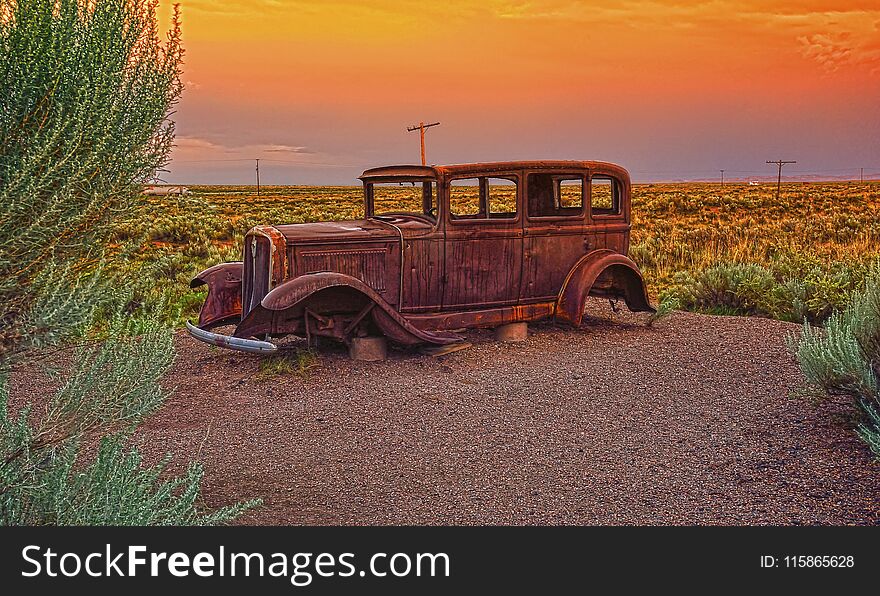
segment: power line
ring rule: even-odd
[[[171,158],[171,162],[176,163],[199,163],[222,162],[234,162],[251,161],[252,158],[246,158],[224,159],[215,159],[193,160],[180,160]]]
[[[334,164],[323,162],[306,162],[290,160],[283,160],[267,158],[260,158],[261,161],[266,162],[290,164],[306,167],[363,167],[367,164],[360,163],[354,164],[350,163],[340,164]],[[213,163],[248,162],[253,161],[254,158],[242,158],[238,159],[216,159],[194,160],[183,160],[171,159],[170,164],[195,163]]]
[[[306,162],[290,160],[283,160],[267,158],[261,158],[262,161],[297,165],[305,167],[363,167],[367,164],[334,164],[323,162]]]
[[[366,167],[371,164],[365,163],[342,163],[310,162],[269,158],[260,158],[260,162],[266,162],[295,165],[307,168],[312,167]],[[873,168],[864,168],[850,167],[845,168],[801,169],[793,169],[785,170],[795,174],[811,174],[815,175],[851,172],[854,176],[857,171],[863,176],[866,169],[870,170]],[[720,172],[720,170],[639,170],[629,169],[630,173],[642,175],[648,174],[691,175],[704,175],[708,178],[714,172]],[[170,164],[195,163],[210,163],[247,162],[254,161],[254,158],[236,158],[232,159],[219,159],[185,160],[171,159]],[[724,174],[747,174],[762,175],[763,171],[751,170],[737,170],[724,168]],[[880,166],[876,166],[875,170],[880,171]],[[767,163],[777,163],[773,161]]]

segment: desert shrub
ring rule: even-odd
[[[684,271],[675,274],[669,287],[661,293],[661,299],[676,299],[683,309],[720,314],[755,315],[796,322],[820,323],[828,318],[833,311],[847,306],[854,292],[863,287],[866,265],[835,263],[817,263],[798,257],[794,264],[788,256],[777,256],[766,265],[751,263],[724,263],[693,272]]]
[[[773,289],[775,282],[772,273],[761,265],[732,263],[718,265],[693,274],[684,272],[675,276],[673,289],[665,295],[662,299],[676,298],[683,307],[688,309],[725,314],[765,314],[766,298]]]
[[[4,322],[0,336],[0,356],[41,344],[47,334],[76,333],[90,316],[88,300],[65,300],[54,304],[56,326],[48,328],[37,319],[48,305],[37,303],[46,296],[39,290],[52,287],[70,288],[105,258],[105,242],[123,215],[139,213],[138,188],[166,162],[173,138],[173,123],[165,117],[180,93],[179,68],[182,51],[176,24],[167,44],[160,43],[155,21],[155,1],[103,0],[89,3],[78,0],[0,0],[0,86],[3,90],[0,113],[0,320]]]
[[[681,295],[686,309],[766,316],[799,322],[821,323],[830,313],[845,306],[853,292],[861,290],[867,265],[880,255],[880,184],[785,184],[778,200],[770,187],[733,184],[720,189],[717,185],[695,184],[680,185],[634,185],[631,255],[639,265],[654,296]],[[732,264],[760,264],[776,281],[757,301],[732,276],[738,272],[729,270]],[[689,287],[701,282],[723,290],[718,305],[693,299]]]
[[[0,383],[0,452],[3,464],[0,468],[0,525],[87,524],[98,525],[171,524],[196,525],[228,521],[256,503],[248,502],[209,512],[197,503],[203,469],[192,463],[183,476],[163,478],[168,459],[153,467],[142,468],[140,453],[126,445],[133,429],[164,402],[165,394],[158,382],[172,360],[171,340],[166,328],[146,320],[128,318],[114,322],[107,339],[77,350],[71,374],[67,375],[44,411],[38,416],[27,407],[13,417],[8,410],[8,383]],[[89,457],[83,457],[87,451],[96,451]],[[89,449],[97,441],[97,450]]]
[[[155,0],[0,0],[0,217],[0,524],[89,524],[208,523],[228,520],[253,502],[206,514],[198,502],[201,473],[195,465],[183,477],[162,479],[164,466],[142,468],[139,453],[126,446],[138,424],[161,405],[167,395],[159,383],[173,357],[170,329],[156,322],[155,311],[167,310],[167,305],[133,301],[136,294],[125,260],[138,251],[139,230],[131,227],[116,233],[126,221],[147,220],[140,188],[168,159],[175,127],[168,117],[182,90],[179,77],[182,52],[176,16],[166,43],[159,42]],[[10,395],[10,376],[32,350],[75,340],[83,344],[44,412],[23,404],[27,396]]]
[[[647,322],[648,326],[652,326],[657,322],[671,315],[676,310],[681,310],[681,305],[680,300],[674,296],[665,296],[658,304],[654,313],[648,318]]]
[[[871,272],[863,291],[856,293],[847,307],[832,314],[828,319],[823,330],[806,323],[800,338],[795,337],[789,338],[789,345],[796,355],[807,382],[829,394],[841,394],[851,397],[865,415],[857,431],[880,459],[880,265]]]
[[[42,509],[34,511],[16,511],[21,517],[4,522],[20,524],[48,523],[58,525],[211,525],[230,521],[256,503],[242,503],[205,512],[198,501],[203,470],[200,464],[190,464],[184,475],[163,479],[169,458],[154,466],[144,468],[140,454],[136,449],[126,448],[124,435],[110,435],[101,438],[95,458],[83,468],[76,468],[78,445],[68,445],[59,456],[53,458],[53,470],[42,473],[43,481],[35,490],[33,497],[36,502],[46,503],[47,517]]]

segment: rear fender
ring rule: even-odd
[[[242,281],[243,262],[230,262],[217,265],[203,271],[194,277],[190,283],[190,287],[194,289],[207,284],[208,292],[199,314],[198,328],[207,329],[225,324],[236,323],[241,320],[242,305],[241,301],[242,291]]]
[[[249,312],[235,331],[236,337],[259,337],[265,335],[303,334],[308,332],[306,326],[307,310],[330,322],[335,315],[363,313],[363,316],[369,316],[383,334],[396,343],[410,345],[421,343],[446,344],[461,341],[461,337],[451,333],[425,331],[417,328],[391,306],[370,287],[359,279],[330,271],[303,275],[287,281],[270,291],[256,308]],[[347,341],[346,330],[337,328],[332,335]]]
[[[622,298],[630,310],[636,312],[656,312],[649,302],[645,285],[641,274],[636,264],[625,255],[606,249],[593,250],[581,258],[570,271],[557,298],[556,309],[556,318],[577,326],[581,324],[587,297],[591,295],[612,298]]]

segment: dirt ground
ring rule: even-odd
[[[637,320],[613,323],[594,319],[582,330],[563,330],[545,324],[532,326],[530,339],[524,344],[495,344],[488,332],[470,332],[473,348],[438,358],[397,351],[385,363],[353,363],[341,350],[322,352],[317,365],[305,374],[259,375],[257,357],[221,351],[179,334],[177,359],[168,380],[177,390],[161,411],[145,423],[137,440],[153,459],[170,450],[180,462],[196,458],[205,464],[204,498],[210,506],[260,496],[265,504],[241,518],[244,524],[876,524],[880,519],[880,467],[853,432],[854,411],[844,400],[816,406],[797,392],[803,386],[798,368],[785,346],[785,336],[798,332],[798,326],[770,320],[677,313],[649,328]]]

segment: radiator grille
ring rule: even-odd
[[[269,291],[269,265],[272,247],[269,239],[248,235],[245,240],[244,261],[243,265],[242,318],[257,306]]]

